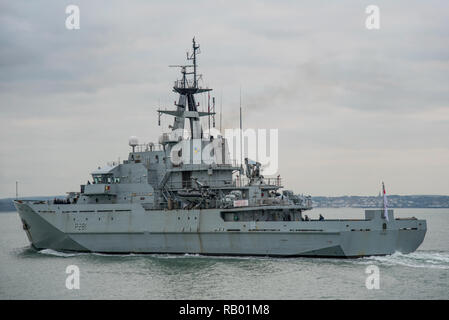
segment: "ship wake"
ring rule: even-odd
[[[379,264],[385,266],[403,266],[415,268],[420,268],[443,269],[449,270],[449,252],[425,251],[418,251],[416,252],[407,254],[403,254],[399,252],[397,252],[391,255],[383,256],[374,256],[370,257],[362,258],[359,262],[363,264],[373,264],[371,263]]]
[[[87,253],[79,253],[73,252],[75,253],[70,253],[59,251],[54,250],[50,249],[45,249],[37,251],[40,254],[52,256],[61,257],[72,257],[82,255]]]

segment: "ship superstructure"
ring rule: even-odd
[[[280,177],[266,179],[261,173],[261,163],[247,158],[239,163],[231,158],[227,140],[220,134],[213,134],[201,126],[201,117],[214,117],[214,110],[200,111],[194,95],[212,90],[200,86],[197,65],[198,43],[193,39],[192,52],[186,56],[190,64],[180,65],[181,79],[175,81],[173,89],[179,96],[174,110],[157,109],[159,120],[163,114],[175,118],[169,132],[163,134],[157,143],[139,144],[134,136],[128,141],[132,149],[127,160],[101,167],[92,172],[92,180],[81,186],[80,192],[71,192],[65,201],[46,201],[16,200],[15,204],[31,244],[38,249],[50,248],[55,250],[118,253],[138,252],[143,253],[190,253],[236,255],[310,256],[351,257],[388,254],[398,251],[406,253],[416,250],[423,240],[426,230],[426,221],[414,219],[394,219],[393,210],[366,210],[364,220],[306,220],[302,212],[312,209],[311,197],[295,194],[290,190],[283,190]]]

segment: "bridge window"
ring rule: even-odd
[[[110,184],[114,181],[113,178],[112,174],[94,174],[93,177],[94,184]]]

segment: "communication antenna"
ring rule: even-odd
[[[18,198],[18,181],[16,181],[16,201]]]
[[[213,122],[213,126],[215,129],[215,97],[213,97],[212,100],[212,114],[213,112],[212,118]]]
[[[188,52],[187,55],[187,60],[193,60],[193,69],[194,67],[193,76],[193,87],[196,88],[197,88],[197,67],[196,60],[197,50],[199,54],[200,52],[199,50],[200,46],[196,44],[195,38],[193,38],[192,41],[193,45],[192,46],[193,51],[190,56]]]
[[[220,132],[223,136],[222,131],[222,94],[221,92],[220,101]]]
[[[210,134],[210,127],[211,129],[210,122],[210,111],[211,113],[210,106],[210,92],[208,92],[208,103],[207,101],[208,109],[208,120],[209,136]]]
[[[243,168],[243,140],[242,123],[242,99],[241,86],[240,88],[240,147],[241,165]]]

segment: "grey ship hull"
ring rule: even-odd
[[[51,249],[61,251],[116,253],[183,253],[217,255],[309,256],[320,257],[358,257],[374,255],[387,255],[396,252],[409,253],[415,251],[423,241],[426,231],[426,221],[414,219],[394,219],[392,210],[389,210],[389,222],[382,218],[382,210],[366,210],[364,220],[287,221],[225,221],[221,218],[220,209],[182,210],[145,210],[140,204],[124,205],[115,204],[107,205],[55,205],[41,202],[23,201],[16,201],[15,205],[22,221],[24,229],[33,247],[40,249]]]

